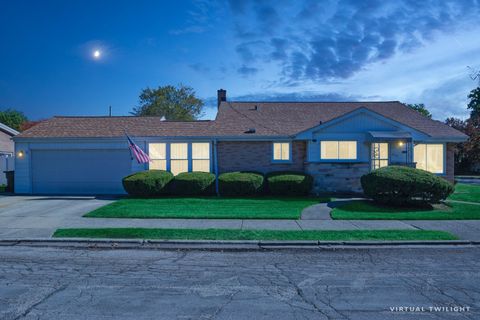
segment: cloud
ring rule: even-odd
[[[247,65],[242,65],[237,71],[244,76],[248,76],[256,74],[258,71],[258,69],[257,68],[249,67],[245,66]]]
[[[193,63],[195,64],[190,64],[189,67],[195,71],[203,74],[211,71],[211,69],[204,64],[202,63]]]
[[[235,31],[236,51],[244,66],[248,68],[258,68],[257,64],[269,62],[278,66],[286,80],[311,80],[334,81],[338,79],[348,79],[374,63],[386,61],[399,54],[411,52],[435,40],[439,34],[450,33],[474,23],[480,14],[480,6],[477,0],[452,1],[437,1],[433,0],[417,1],[412,0],[386,1],[375,0],[325,1],[321,3],[314,1],[281,2],[248,0],[236,1],[229,1]]]
[[[186,13],[188,17],[186,20],[185,26],[177,29],[170,30],[169,33],[173,35],[196,34],[204,33],[212,27],[212,22],[211,20],[214,15],[212,13],[217,7],[216,3],[211,1],[205,0],[193,0],[193,8]]]

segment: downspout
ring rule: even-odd
[[[218,158],[217,145],[217,141],[216,137],[213,141],[214,164],[215,182],[215,191],[217,196],[219,196],[219,188],[218,175],[219,177],[218,170]]]

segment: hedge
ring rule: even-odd
[[[220,195],[225,196],[242,196],[257,195],[263,191],[264,178],[261,173],[251,172],[230,172],[221,174],[218,179],[219,187],[219,191]]]
[[[213,195],[215,192],[215,176],[213,173],[201,172],[184,172],[186,173],[181,173],[174,177],[170,189],[172,194],[179,195]]]
[[[280,172],[274,172],[268,173],[266,177],[267,183],[268,193],[275,195],[308,195],[312,189],[313,183],[313,177],[307,174],[300,172],[278,171]]]
[[[174,177],[172,173],[166,171],[160,170],[150,170],[146,171],[143,171],[132,174],[122,179],[122,183],[124,188],[127,193],[134,196],[149,197],[156,196],[168,193],[168,185]]]
[[[439,177],[434,174],[423,170],[400,166],[388,166],[373,171],[361,177],[361,184],[365,195],[380,203],[396,205],[424,204],[431,203],[438,203],[440,200],[445,199],[454,191],[454,186],[443,178]]]

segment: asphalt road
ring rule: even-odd
[[[0,247],[0,319],[258,319],[480,319],[480,248],[448,248],[315,250],[232,252],[66,249],[18,247]],[[460,312],[450,311],[430,312],[428,307],[470,307],[469,311]],[[399,307],[423,307],[425,311],[401,312]]]

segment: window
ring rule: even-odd
[[[416,163],[416,168],[421,169],[435,173],[444,173],[444,144],[419,144],[414,146],[414,160]]]
[[[170,143],[170,170],[174,175],[178,175],[179,173],[188,172],[188,143]]]
[[[164,143],[150,143],[149,146],[149,156],[151,160],[150,165],[150,169],[165,170],[167,170],[166,144]]]
[[[192,171],[195,171],[210,172],[210,143],[192,143]]]
[[[276,161],[290,161],[290,148],[291,144],[288,142],[284,142],[280,143],[273,143],[273,160]]]
[[[357,159],[357,141],[321,141],[321,160],[352,160]]]
[[[198,142],[188,143],[149,143],[149,154],[151,161],[148,169],[168,170],[175,175],[185,172],[192,171],[210,172],[211,163],[210,160],[210,142]]]
[[[371,162],[372,168],[372,170],[378,169],[383,167],[388,166],[389,163],[388,158],[389,158],[388,143],[372,143],[372,150],[371,148],[372,156]]]

